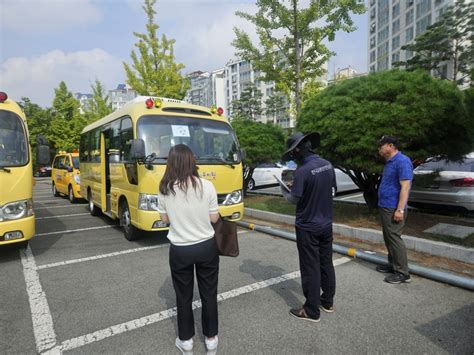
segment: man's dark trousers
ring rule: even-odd
[[[385,244],[388,251],[388,262],[396,272],[399,272],[409,276],[409,273],[406,246],[401,236],[403,227],[404,227],[407,215],[407,210],[404,211],[404,219],[400,222],[395,222],[393,218],[396,209],[388,208],[379,208],[383,230],[383,235]]]
[[[301,275],[303,293],[306,299],[304,306],[307,315],[313,318],[319,318],[320,312],[319,308],[320,304],[326,307],[333,307],[333,300],[335,293],[335,273],[332,258],[332,243],[333,239],[332,234],[332,225],[320,233],[309,232],[296,227],[297,245],[299,256]],[[322,288],[322,294],[320,293]]]

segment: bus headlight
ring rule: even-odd
[[[31,198],[26,200],[18,201],[6,204],[0,208],[0,221],[7,220],[14,220],[34,215],[33,204]]]
[[[221,204],[226,205],[230,205],[237,204],[242,202],[242,190],[236,190],[231,193],[227,195],[223,203]]]
[[[74,180],[76,184],[80,185],[80,176],[78,175],[74,175]]]
[[[148,194],[141,194],[143,193],[139,194],[138,204],[138,208],[141,210],[152,211],[157,211],[158,209],[158,195]]]

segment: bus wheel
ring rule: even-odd
[[[59,196],[59,192],[57,190],[54,181],[52,184],[52,192],[54,197],[58,197]]]
[[[29,244],[29,240],[24,241],[20,242],[19,242],[16,244],[19,249],[24,249],[22,248],[26,249],[27,248]]]
[[[132,241],[138,238],[139,234],[139,230],[134,226],[132,225],[131,221],[131,217],[129,209],[128,204],[125,200],[121,205],[120,211],[120,224],[123,228],[125,238],[129,241]]]
[[[100,212],[97,206],[95,206],[92,199],[92,195],[89,189],[88,194],[88,205],[90,213],[93,216],[97,216],[101,213]]]
[[[68,192],[68,196],[69,200],[71,203],[75,203],[77,201],[74,195],[74,193],[71,185],[69,185]]]

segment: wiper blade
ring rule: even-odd
[[[206,157],[208,158],[204,158],[198,159],[198,164],[200,160],[201,161],[217,161],[223,163],[227,166],[232,167],[230,168],[235,169],[235,166],[229,162],[222,158],[218,157]]]
[[[11,169],[1,166],[0,165],[0,170],[4,171],[8,173],[12,172],[11,171]]]

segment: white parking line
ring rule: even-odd
[[[363,195],[363,193],[360,193],[360,194],[345,196],[346,197],[337,198],[336,201],[339,200],[346,200],[354,198],[362,197]]]
[[[60,218],[72,217],[75,216],[90,215],[89,211],[84,213],[71,214],[65,215],[50,216],[44,217],[38,217],[36,218],[37,222],[39,220],[49,219]]]
[[[35,234],[35,237],[52,235],[70,233],[84,231],[101,229],[117,227],[116,225],[105,225],[107,226],[103,226],[84,228],[76,229],[51,232]]]
[[[76,263],[91,261],[111,257],[137,252],[150,250],[167,246],[170,246],[167,244],[163,245],[147,247],[135,248],[122,251],[88,257],[59,262],[48,264],[42,265],[37,267],[37,270],[41,270],[55,267],[60,266],[68,265]],[[240,234],[248,233],[248,230],[241,230],[236,233]]]
[[[32,317],[33,328],[37,350],[39,352],[45,351],[52,348],[56,345],[56,336],[53,325],[53,322],[46,296],[42,288],[36,268],[36,264],[30,247],[28,246],[25,251],[23,248],[20,252],[26,286]]]
[[[59,262],[48,264],[37,266],[36,270],[42,270],[59,266],[63,266],[78,263],[96,260],[102,259],[110,257],[119,256],[131,253],[150,250],[170,246],[167,244],[162,245],[130,249],[122,251],[105,254],[77,259],[70,260]]]
[[[78,207],[85,207],[85,205],[77,204],[65,204],[67,205],[55,206],[38,207],[34,207],[34,210],[53,209],[61,208]]]
[[[46,354],[57,354],[66,351],[72,350],[117,335],[159,322],[173,317],[177,315],[176,307],[175,307],[147,316],[143,317],[119,324],[81,336],[64,341],[59,345],[44,353]],[[218,302],[233,298],[245,294],[300,277],[300,271],[296,271],[290,273],[241,287],[219,294],[218,295]],[[334,261],[335,266],[349,262],[351,258],[343,257]],[[198,300],[193,302],[192,306],[193,310],[202,307],[201,302]]]
[[[59,198],[57,199],[40,200],[37,199],[33,201],[35,202],[38,203],[57,202],[65,202],[69,200],[63,199],[61,198],[60,200]]]

